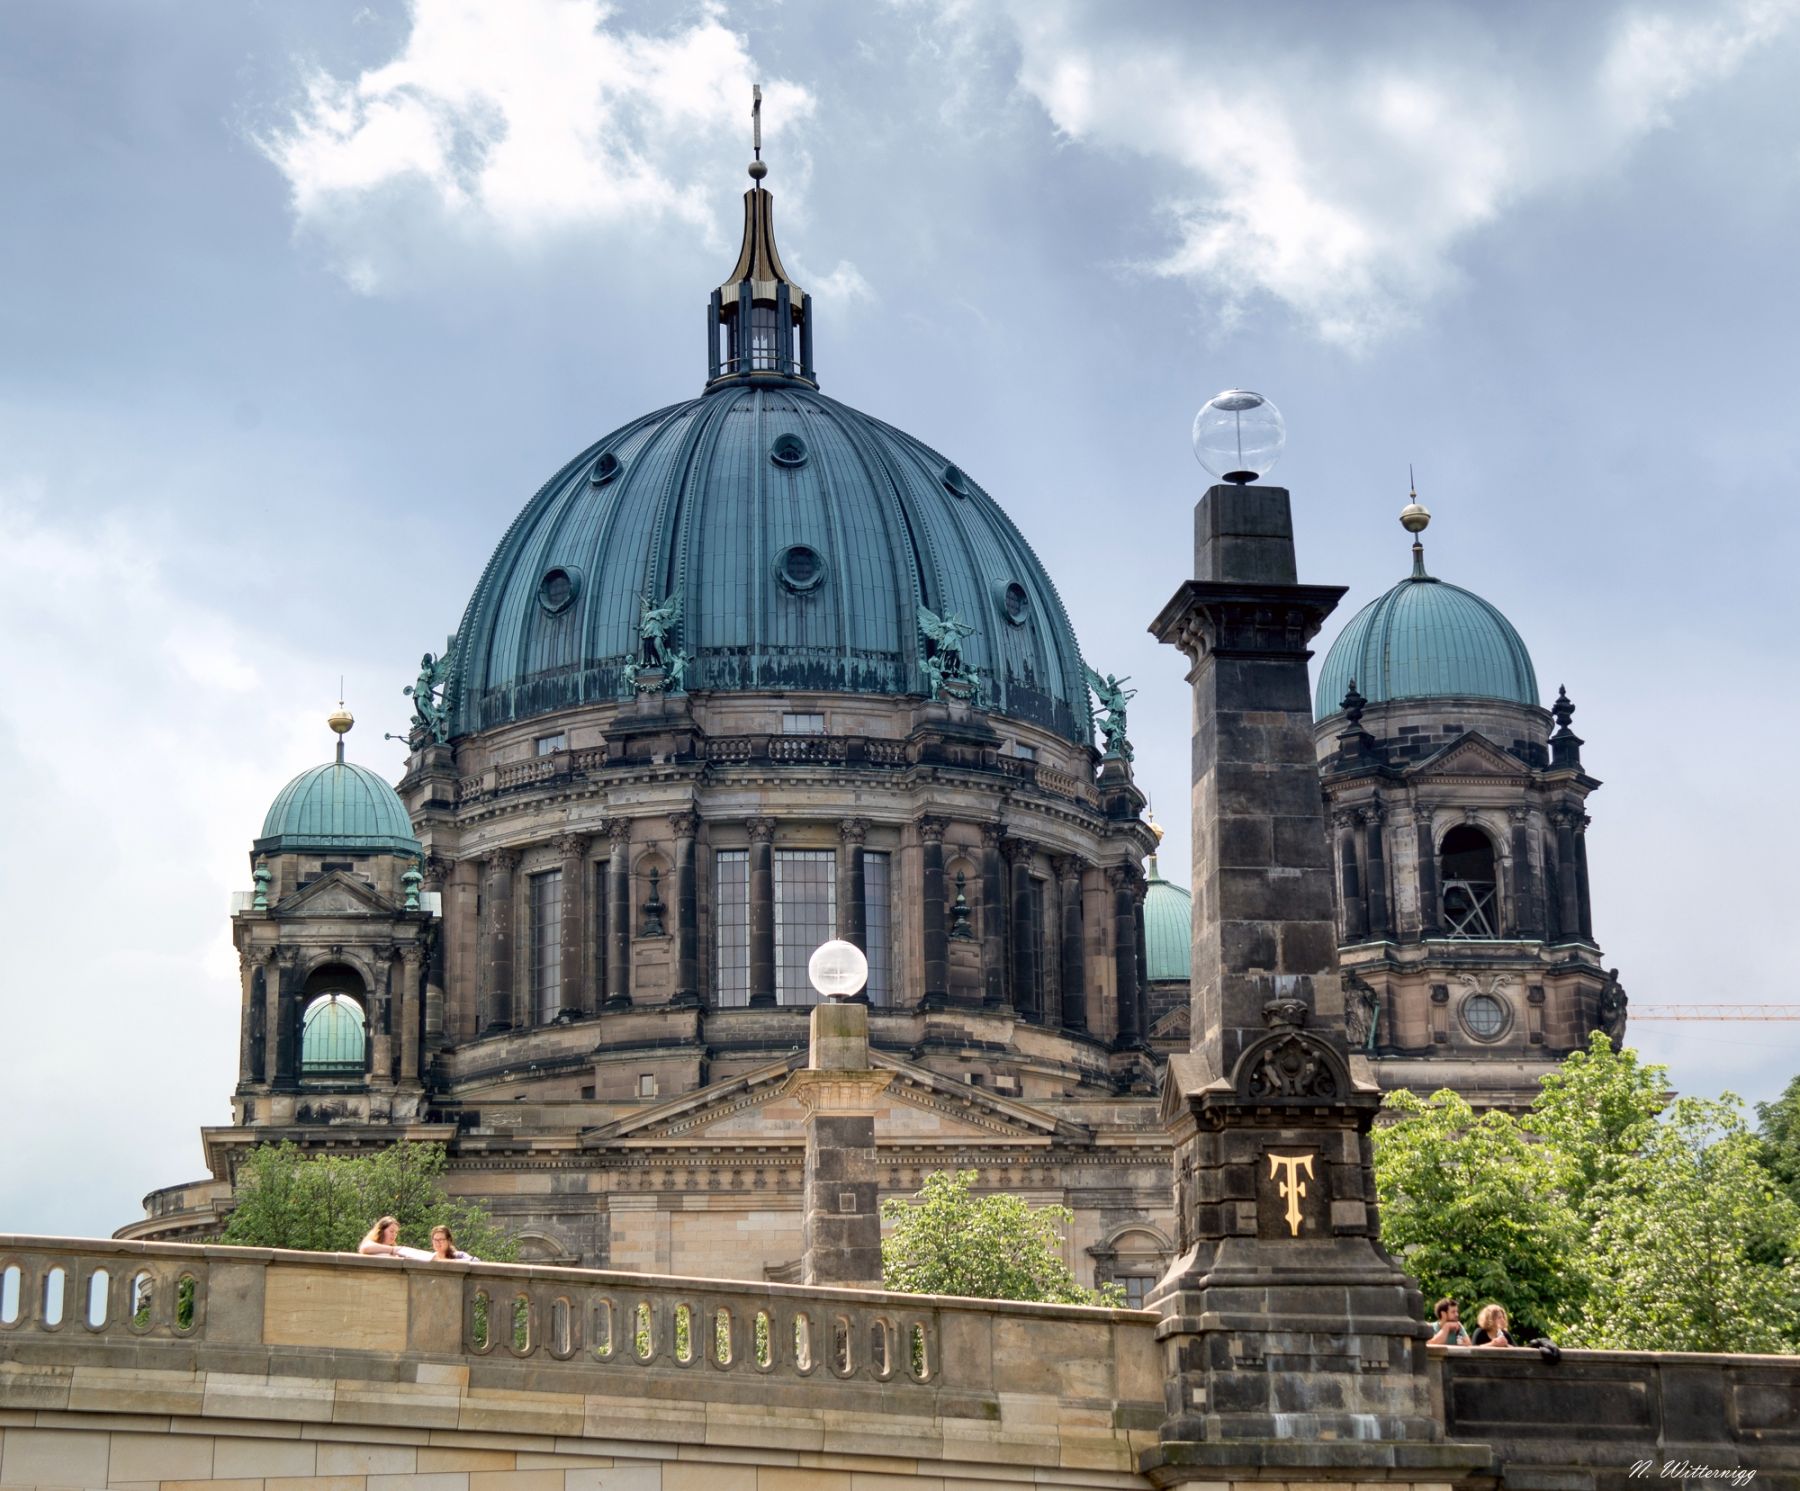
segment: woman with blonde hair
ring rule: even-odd
[[[1509,1318],[1505,1308],[1496,1302],[1491,1302],[1480,1310],[1477,1317],[1477,1328],[1471,1339],[1475,1347],[1489,1347],[1506,1348],[1514,1346],[1509,1334]]]
[[[394,1216],[384,1216],[378,1219],[358,1245],[357,1253],[367,1256],[391,1257],[423,1261],[428,1260],[434,1255],[425,1251],[398,1244],[399,1223]]]

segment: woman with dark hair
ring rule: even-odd
[[[431,1258],[435,1261],[480,1261],[467,1252],[459,1249],[456,1245],[452,1231],[447,1225],[439,1224],[432,1229],[431,1236],[432,1249]]]

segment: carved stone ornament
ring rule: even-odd
[[[859,818],[849,818],[841,821],[839,827],[841,840],[846,847],[864,846],[869,825],[868,820]]]
[[[747,820],[746,827],[749,840],[753,843],[765,843],[772,842],[775,830],[775,820],[767,817],[758,817]]]
[[[698,814],[691,812],[678,812],[667,815],[671,831],[677,839],[692,838],[696,836],[700,820]]]
[[[918,818],[916,825],[921,842],[929,844],[942,842],[946,826],[946,820],[941,817],[929,815]]]
[[[1279,1033],[1262,1039],[1243,1053],[1233,1077],[1239,1097],[1254,1102],[1329,1102],[1338,1100],[1349,1091],[1348,1075],[1341,1058],[1326,1042],[1296,1027],[1289,1027]]]
[[[998,823],[985,823],[980,826],[981,839],[984,847],[990,849],[997,849],[1006,835],[1006,826]]]

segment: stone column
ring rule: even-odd
[[[1574,813],[1572,826],[1575,846],[1575,874],[1577,890],[1577,910],[1579,934],[1586,941],[1593,942],[1591,903],[1585,833],[1591,820],[1586,814]]]
[[[402,1083],[415,1084],[419,1081],[421,1066],[421,988],[424,962],[423,949],[415,942],[401,949],[402,977],[399,1005],[398,1047],[399,1051],[399,1079]]]
[[[981,937],[983,984],[982,1002],[984,1006],[998,1008],[1008,1003],[1007,957],[1005,934],[1005,892],[1001,844],[1004,834],[1003,825],[984,823],[981,827],[982,849],[981,876]]]
[[[509,848],[494,851],[487,860],[486,885],[483,892],[485,930],[480,997],[480,1033],[503,1031],[511,1027],[514,960],[512,934],[513,921],[514,875],[520,857],[518,852]]]
[[[864,855],[868,821],[851,817],[840,822],[840,847],[836,864],[836,936],[867,952],[867,923]]]
[[[425,1051],[434,1052],[446,1044],[446,980],[445,951],[449,922],[447,915],[442,914],[428,925],[424,935],[429,938],[429,951],[424,978],[423,1038]],[[446,906],[446,886],[453,865],[433,854],[425,860],[423,888],[445,898],[439,905]]]
[[[1388,940],[1394,931],[1387,891],[1387,873],[1385,863],[1383,813],[1378,803],[1358,811],[1358,821],[1365,830],[1366,870],[1364,879],[1369,935],[1372,940]]]
[[[1112,894],[1113,949],[1116,997],[1116,1049],[1127,1049],[1141,1046],[1143,1038],[1139,1018],[1139,996],[1137,970],[1135,899],[1133,889],[1134,874],[1130,867],[1120,865],[1107,870],[1107,880]]]
[[[1559,932],[1562,940],[1569,941],[1581,936],[1580,887],[1577,866],[1575,838],[1575,824],[1579,814],[1564,807],[1552,813],[1551,820],[1557,838],[1557,886],[1559,894]]]
[[[941,816],[927,815],[917,819],[916,828],[921,842],[921,899],[923,1003],[926,1007],[940,1007],[947,1001],[948,981],[948,944],[946,924],[946,889],[944,869],[943,840],[946,824]]]
[[[300,1032],[300,980],[297,967],[298,955],[294,950],[284,949],[271,954],[269,1049],[269,1066],[272,1086],[291,1090],[298,1086]]]
[[[767,1007],[777,1003],[774,955],[774,885],[772,840],[776,822],[770,818],[753,818],[748,822],[749,844],[749,1005]]]
[[[1013,1005],[1021,1017],[1041,1024],[1044,1019],[1042,979],[1039,964],[1040,939],[1031,871],[1033,847],[1029,841],[1012,836],[1005,840],[1002,847],[1010,867],[1011,899],[1009,922],[1012,934]]]
[[[584,834],[565,834],[555,841],[561,857],[560,875],[561,903],[559,915],[560,941],[560,970],[559,1009],[586,1015],[594,1012],[591,987],[585,975],[585,934],[588,923],[585,902],[586,880],[586,855],[591,840]]]
[[[1362,890],[1355,830],[1357,815],[1353,810],[1344,810],[1335,815],[1334,822],[1337,827],[1341,883],[1341,902],[1343,910],[1343,938],[1346,943],[1359,943],[1367,940],[1369,929],[1368,906]]]
[[[241,1001],[239,1091],[261,1081],[262,1051],[258,1036],[262,1034],[263,1016],[262,1012],[263,988],[262,959],[260,954],[244,949],[240,952]]]
[[[392,1086],[396,1069],[396,1057],[394,1037],[393,943],[381,943],[370,949],[374,972],[374,984],[370,991],[370,1016],[365,1034],[369,1044],[369,1077],[372,1084]]]
[[[669,821],[675,840],[676,916],[676,982],[673,1004],[693,1007],[700,1003],[698,942],[699,934],[697,873],[697,845],[698,815],[691,812],[670,814]]]
[[[1439,883],[1436,839],[1433,826],[1434,808],[1432,804],[1418,803],[1413,808],[1416,827],[1420,927],[1419,936],[1421,941],[1440,937],[1441,893]]]
[[[1053,861],[1059,889],[1061,990],[1061,1022],[1064,1030],[1086,1032],[1088,1028],[1086,985],[1082,861],[1074,856],[1060,856]]]
[[[1451,1481],[1488,1454],[1443,1445],[1427,1377],[1421,1295],[1378,1244],[1370,1133],[1381,1099],[1363,1058],[1349,1056],[1337,958],[1333,871],[1313,748],[1307,646],[1344,591],[1297,583],[1288,493],[1276,487],[1219,485],[1196,506],[1196,578],[1182,586],[1151,628],[1188,657],[1193,698],[1193,992],[1191,1049],[1170,1058],[1163,1098],[1175,1151],[1177,1259],[1151,1298],[1162,1313],[1166,1414],[1158,1446],[1138,1466],[1153,1481],[1340,1480],[1365,1471],[1391,1483]],[[1128,901],[1125,867],[1115,871],[1115,902]]]
[[[631,1008],[631,900],[630,865],[631,821],[618,817],[608,823],[609,853],[607,876],[607,994],[604,1008],[617,1011]]]
[[[882,1282],[879,1188],[876,1170],[875,1117],[877,1103],[893,1074],[871,1070],[868,1043],[868,1010],[863,1003],[827,1000],[812,1009],[809,1067],[791,1074],[784,1090],[798,1098],[806,1113],[802,1282],[808,1285],[879,1288]]]
[[[1523,807],[1509,808],[1513,896],[1513,925],[1519,938],[1540,939],[1543,935],[1542,898],[1533,869],[1531,854],[1530,809]]]
[[[1148,984],[1147,933],[1145,918],[1145,906],[1147,891],[1147,882],[1141,873],[1133,876],[1133,912],[1136,961],[1136,979],[1137,1025],[1141,1038],[1147,1042],[1151,1024]]]

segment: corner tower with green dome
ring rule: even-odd
[[[1372,1056],[1383,1087],[1454,1088],[1478,1106],[1524,1107],[1537,1093],[1537,1078],[1599,1028],[1621,1039],[1625,998],[1595,939],[1588,880],[1586,799],[1601,784],[1584,771],[1567,693],[1544,709],[1531,657],[1517,630],[1493,604],[1428,572],[1420,536],[1431,518],[1414,493],[1400,520],[1414,536],[1412,573],[1352,616],[1317,670],[1315,738],[1333,838],[1342,967],[1354,1033]]]

